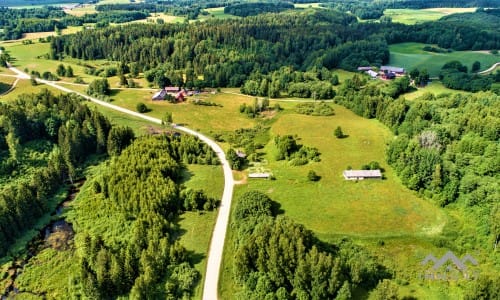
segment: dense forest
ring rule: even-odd
[[[38,94],[21,96],[14,102],[10,104],[0,104],[0,177],[7,179],[0,192],[0,256],[5,255],[9,245],[36,221],[38,217],[47,212],[46,201],[62,184],[73,179],[78,176],[78,169],[89,155],[106,153],[108,145],[108,137],[111,127],[109,121],[98,112],[90,109],[82,103],[82,98],[78,97],[73,94],[56,96],[45,90]],[[35,167],[27,170],[26,167],[34,163],[28,154],[34,144],[39,149],[42,157]],[[22,174],[28,172],[28,177]]]
[[[290,3],[286,2],[266,3],[268,2],[254,2],[250,3],[246,3],[232,4],[224,7],[224,13],[244,17],[261,14],[262,13],[278,13],[289,9],[293,9],[294,5]]]
[[[0,7],[0,27],[2,30],[0,33],[0,40],[20,39],[24,33],[37,32],[48,32],[63,29],[69,26],[81,26],[86,23],[96,23],[96,27],[104,27],[111,23],[123,23],[147,18],[150,14],[139,11],[108,11],[99,13],[87,14],[79,17],[68,15],[60,8],[56,7],[52,7],[12,9],[3,7]]]
[[[378,282],[385,278],[390,278],[390,273],[382,266],[378,264],[368,251],[346,240],[336,245],[329,245],[319,242],[310,231],[284,216],[278,215],[278,206],[266,194],[256,191],[249,191],[238,198],[233,214],[233,224],[236,235],[233,262],[234,277],[243,288],[239,298],[244,299],[351,299],[353,291],[361,287],[367,290],[371,290],[377,286]]]
[[[184,168],[186,163],[217,164],[216,154],[198,139],[191,136],[162,135],[139,138],[110,161],[105,167],[89,184],[82,202],[77,203],[78,209],[73,221],[79,224],[76,228],[76,244],[80,268],[76,270],[74,296],[78,295],[95,299],[108,299],[128,295],[133,299],[180,299],[191,295],[193,287],[199,282],[200,274],[191,265],[189,253],[178,241],[178,228],[175,223],[179,215],[184,211],[213,210],[218,201],[208,197],[200,190],[185,189],[182,185]]]
[[[185,83],[190,86],[240,87],[249,79],[254,80],[260,85],[265,74],[269,83],[269,75],[283,67],[287,67],[304,72],[316,68],[355,70],[359,65],[379,65],[389,62],[388,44],[413,41],[437,45],[442,48],[459,50],[500,49],[499,33],[490,26],[499,22],[490,22],[488,26],[481,26],[475,21],[440,21],[410,26],[390,23],[360,23],[352,16],[329,10],[305,10],[253,16],[237,20],[211,20],[197,24],[132,25],[80,32],[76,34],[58,37],[51,41],[51,57],[57,59],[67,56],[85,60],[106,59],[120,62],[139,72],[146,72],[148,80],[155,84]],[[490,10],[473,13],[473,20],[479,20],[485,15],[499,21],[498,10]],[[295,94],[311,95],[299,83],[291,90]],[[280,83],[279,91],[290,92],[289,88]],[[323,86],[329,79],[316,78]],[[182,78],[183,74],[187,75],[184,83]],[[203,75],[203,80],[198,79],[198,75]],[[274,87],[271,94],[277,94]],[[329,88],[324,86],[327,95]]]

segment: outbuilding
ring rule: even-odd
[[[343,171],[343,175],[346,180],[355,180],[374,179],[382,179],[382,175],[380,170],[378,169],[376,170],[347,170]]]

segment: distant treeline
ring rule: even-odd
[[[460,22],[443,20],[410,26],[392,23],[359,23],[354,16],[330,10],[305,10],[282,14],[253,16],[242,19],[212,20],[194,24],[166,24],[162,25],[138,24],[87,31],[55,38],[51,42],[51,57],[57,59],[67,56],[84,60],[105,59],[118,61],[139,72],[147,72],[152,82],[159,84],[165,82],[162,77],[168,77],[167,82],[176,82],[186,74],[186,85],[201,87],[240,87],[249,79],[256,78],[259,85],[263,79],[260,74],[268,75],[284,66],[289,66],[296,70],[304,71],[316,68],[355,70],[359,65],[379,65],[389,62],[388,44],[407,42],[418,42],[437,45],[442,48],[460,50],[500,49],[500,32],[490,29],[491,24],[479,25],[479,20],[486,17],[500,21],[496,10],[480,11],[469,15]],[[204,80],[199,79],[198,75],[203,75]]]
[[[378,19],[382,17],[385,9],[417,9],[436,8],[449,7],[453,8],[472,7],[481,7],[496,8],[500,7],[500,2],[496,0],[478,0],[474,1],[464,0],[443,0],[445,1],[437,0],[383,0],[379,1],[365,0],[330,0],[320,4],[323,7],[333,8],[345,12],[349,12],[357,16],[362,19]],[[307,3],[310,1],[304,1]]]
[[[290,3],[286,2],[277,2],[273,3],[265,2],[253,2],[249,3],[232,4],[228,6],[224,7],[224,13],[244,17],[261,14],[262,13],[278,13],[289,9],[293,9],[294,5]]]
[[[104,12],[92,14],[86,14],[80,17],[68,15],[60,8],[52,7],[48,7],[28,9],[9,9],[0,7],[0,26],[3,30],[0,33],[0,40],[20,39],[24,33],[37,32],[44,32],[53,31],[66,28],[69,26],[81,26],[86,23],[98,23],[98,26],[103,27],[110,23],[123,23],[147,18],[149,14],[144,12],[132,11],[120,11]]]

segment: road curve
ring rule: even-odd
[[[203,300],[214,300],[218,299],[218,284],[221,264],[226,233],[228,225],[234,185],[234,181],[231,168],[223,150],[217,143],[206,136],[198,132],[183,126],[175,125],[172,127],[188,134],[196,136],[205,143],[210,146],[217,155],[222,165],[225,179],[224,189],[215,226],[212,235],[209,251],[203,291]],[[39,82],[68,93],[74,93],[97,104],[114,110],[158,124],[162,124],[161,120],[100,100],[59,85],[52,81],[37,79],[38,83]],[[8,67],[20,77],[18,78],[30,79],[30,76],[14,67],[9,64]]]

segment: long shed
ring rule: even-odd
[[[375,170],[345,170],[343,171],[343,175],[346,180],[353,180],[374,179],[381,179],[382,177],[381,171],[379,169]]]

